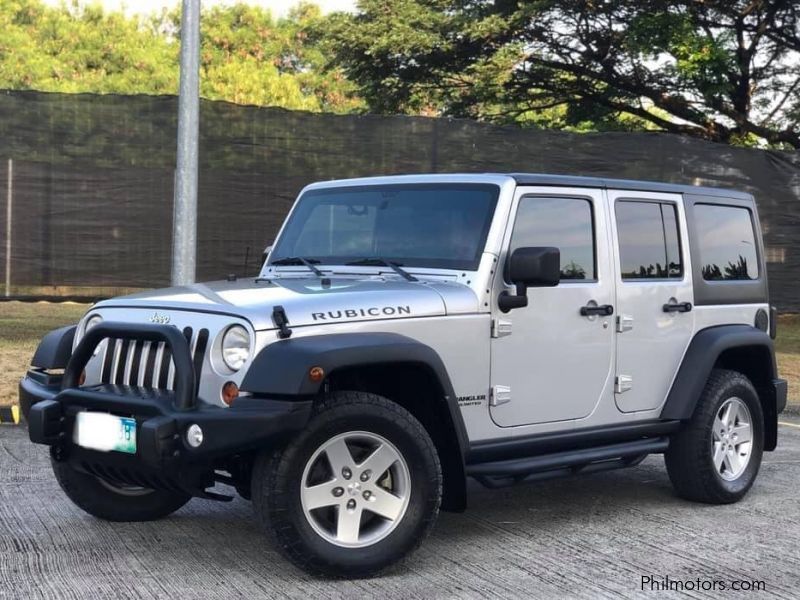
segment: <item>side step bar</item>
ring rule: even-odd
[[[473,477],[485,486],[491,488],[496,488],[523,482],[528,482],[581,473],[589,473],[631,466],[640,463],[648,454],[664,452],[669,444],[669,437],[658,437],[602,446],[515,459],[472,464],[466,466],[466,474]]]

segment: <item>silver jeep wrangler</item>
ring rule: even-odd
[[[50,446],[54,473],[67,496],[87,513],[113,521],[151,520],[167,516],[194,497],[227,501],[224,484],[252,501],[257,517],[283,554],[303,569],[332,576],[365,577],[388,567],[417,547],[432,527],[439,509],[464,510],[468,475],[490,487],[636,465],[649,454],[664,453],[668,474],[679,496],[706,503],[735,503],[753,486],[764,452],[777,447],[777,416],[786,404],[787,384],[777,376],[773,347],[777,319],[769,304],[763,248],[754,198],[736,191],[623,180],[516,174],[398,176],[317,183],[303,189],[257,276],[148,292],[97,303],[77,325],[46,335],[19,390],[32,441]]]

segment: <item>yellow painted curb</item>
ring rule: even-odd
[[[18,424],[20,420],[20,413],[18,405],[14,405],[10,407],[0,407],[0,424]]]

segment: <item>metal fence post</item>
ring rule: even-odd
[[[13,159],[9,158],[7,162],[7,191],[6,214],[6,237],[5,260],[5,296],[10,298],[11,292],[11,261],[12,239],[12,217],[13,195]]]
[[[196,271],[197,206],[199,113],[199,58],[200,0],[183,0],[181,19],[181,49],[176,181],[174,195],[173,248],[171,280],[173,285],[186,285],[194,282]]]

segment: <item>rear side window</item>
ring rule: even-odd
[[[755,236],[751,212],[743,207],[703,204],[697,203],[694,208],[695,224],[697,235],[703,279],[711,281],[718,280],[754,280],[759,278]]]
[[[682,278],[683,274],[676,210],[675,204],[661,202],[621,200],[617,202],[615,210],[621,267],[621,275],[623,280]]]
[[[559,248],[561,261],[561,282],[596,280],[594,234],[592,206],[589,200],[570,198],[523,197],[520,201],[512,234],[510,251],[523,247],[540,246],[550,246]]]

